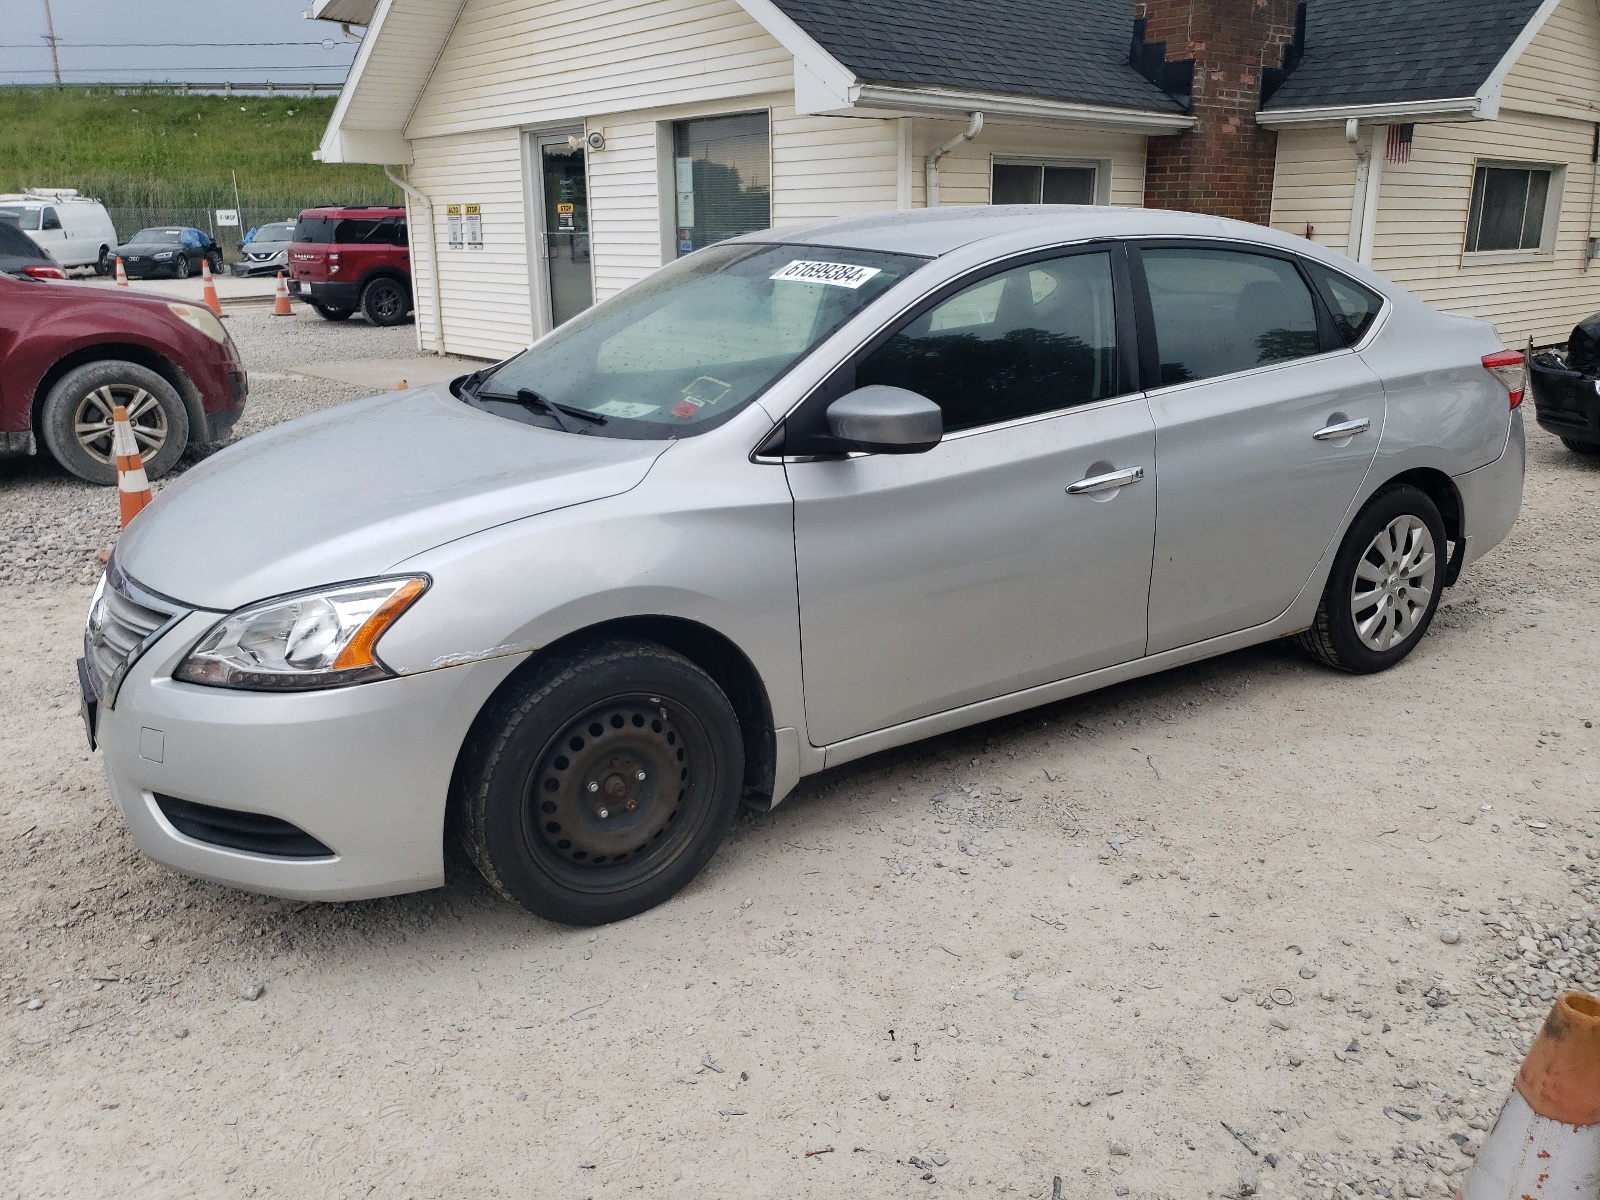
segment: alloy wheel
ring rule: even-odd
[[[1417,635],[1430,608],[1436,583],[1438,560],[1433,536],[1427,525],[1415,515],[1403,514],[1391,521],[1371,542],[1356,565],[1350,602],[1357,636],[1366,647],[1376,652],[1386,652]]]
[[[141,456],[148,462],[166,444],[169,428],[166,413],[156,396],[136,384],[110,384],[91,390],[80,399],[74,415],[74,430],[81,447],[98,462],[114,465],[113,442],[113,408],[120,403],[125,409]]]

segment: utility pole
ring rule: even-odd
[[[43,0],[47,25],[47,33],[44,38],[49,44],[52,57],[55,84],[59,87],[62,83],[57,48],[57,38],[54,32],[51,0]]]

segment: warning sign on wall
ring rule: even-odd
[[[464,209],[464,229],[467,248],[476,249],[483,249],[481,205],[477,204],[465,204]]]
[[[462,206],[458,204],[447,205],[446,211],[447,223],[447,239],[449,247],[453,249],[458,249],[462,247]]]

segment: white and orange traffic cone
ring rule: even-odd
[[[115,262],[115,277],[116,285],[120,287],[128,287],[129,283],[121,256],[117,256]]]
[[[117,404],[113,409],[113,452],[117,466],[120,513],[120,527],[125,528],[137,514],[153,501],[153,495],[125,407]]]
[[[277,275],[273,315],[278,316],[290,316],[294,315],[284,274],[281,270]]]
[[[1600,1194],[1600,999],[1569,991],[1558,998],[1517,1075],[1513,1092],[1480,1150],[1460,1195],[1460,1200],[1590,1200]]]
[[[219,318],[224,316],[209,264],[209,260],[203,258],[202,262],[203,272],[203,300],[207,307]]]

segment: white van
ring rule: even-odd
[[[65,268],[92,267],[100,274],[109,274],[113,268],[113,253],[118,241],[113,224],[104,206],[97,200],[79,196],[75,189],[35,189],[25,193],[0,195],[0,218],[14,222],[36,243]]]

